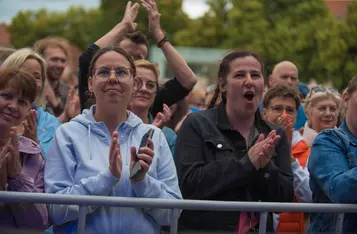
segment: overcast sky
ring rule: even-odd
[[[47,8],[48,10],[59,11],[64,11],[72,5],[82,5],[87,8],[95,8],[99,7],[100,0],[0,0],[0,23],[4,22],[7,23],[11,22],[12,17],[14,17],[19,11],[26,10],[34,10],[42,8]],[[184,5],[183,7],[187,14],[194,18],[202,15],[207,8],[205,4],[205,0],[184,0]]]

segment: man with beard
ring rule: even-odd
[[[60,38],[53,37],[50,37],[37,41],[34,46],[34,50],[43,56],[47,63],[47,73],[46,94],[47,102],[46,111],[51,113],[58,117],[64,110],[65,104],[66,104],[69,86],[62,81],[61,77],[66,66],[68,55],[67,46],[65,40]]]

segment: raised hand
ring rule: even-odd
[[[24,136],[38,143],[37,128],[37,114],[36,110],[30,110],[30,111],[27,116],[25,121],[23,122],[24,130],[23,136]]]
[[[146,10],[148,14],[149,24],[149,31],[153,37],[156,43],[158,43],[164,38],[164,34],[161,28],[160,22],[160,18],[161,14],[160,15],[159,10],[155,0],[141,0],[141,2],[143,6]]]
[[[162,112],[158,112],[156,116],[152,123],[152,125],[157,126],[155,127],[162,128],[164,125],[164,121],[165,117],[163,113]]]
[[[137,24],[135,21],[138,14],[139,5],[138,3],[134,3],[134,5],[130,0],[127,4],[125,14],[121,23],[128,29],[128,32],[132,32],[136,30]]]
[[[112,141],[109,154],[109,169],[112,174],[117,178],[120,179],[122,170],[122,159],[120,151],[120,144],[118,138],[118,133],[116,130],[112,135]]]
[[[171,119],[171,111],[169,107],[165,104],[163,106],[163,112],[159,112],[156,116],[152,124],[153,125],[159,128],[163,128],[166,123]]]
[[[291,142],[293,133],[293,127],[294,123],[292,119],[289,115],[285,114],[282,114],[277,120],[277,124],[279,124],[284,130],[289,140],[289,142]]]
[[[65,112],[66,110],[66,115],[67,115],[69,119],[71,119],[80,114],[80,102],[78,94],[75,90],[71,88],[69,91],[67,99],[66,107]]]
[[[248,156],[251,162],[256,169],[257,170],[259,170],[261,167],[261,159],[263,151],[263,147],[265,142],[264,139],[265,139],[264,134],[260,134],[255,144],[250,148],[248,152]]]
[[[276,134],[276,131],[274,130],[272,131],[271,131],[266,139],[266,140],[263,147],[263,152],[261,152],[261,168],[263,168],[267,166],[271,160],[276,145],[279,141],[280,140],[280,136]]]
[[[12,127],[10,131],[10,143],[7,148],[9,153],[10,153],[8,158],[7,159],[7,167],[8,177],[13,178],[19,175],[22,169],[21,164],[19,148],[17,132],[16,131],[16,127]]]
[[[45,84],[45,93],[46,99],[51,105],[55,107],[59,105],[59,104],[54,91],[50,85],[48,81],[46,81]]]
[[[132,171],[136,161],[138,161],[142,168],[137,175],[132,178],[131,179],[132,182],[137,182],[143,180],[152,162],[154,155],[154,147],[153,143],[151,139],[148,139],[148,142],[147,147],[144,147],[140,148],[140,152],[138,155],[136,152],[136,147],[131,147],[131,155],[130,168],[130,172]]]
[[[279,142],[280,138],[280,136],[276,134],[276,133],[275,129],[269,133],[267,137],[265,137],[262,133],[258,138],[258,139],[255,144],[251,147],[248,153],[248,156],[250,160],[254,166],[257,170],[266,167],[267,165],[271,160],[274,151],[275,145]]]

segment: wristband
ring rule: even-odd
[[[168,43],[168,40],[166,36],[164,36],[164,37],[157,45],[158,48],[161,48],[167,41]]]

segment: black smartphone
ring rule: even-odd
[[[147,146],[149,138],[151,140],[154,133],[154,129],[150,129],[143,137],[141,141],[141,143],[138,149],[137,155],[141,153],[140,149],[143,147]],[[130,178],[131,178],[135,177],[140,171],[142,168],[139,162],[137,161],[136,161],[134,166],[132,170],[131,169]]]

